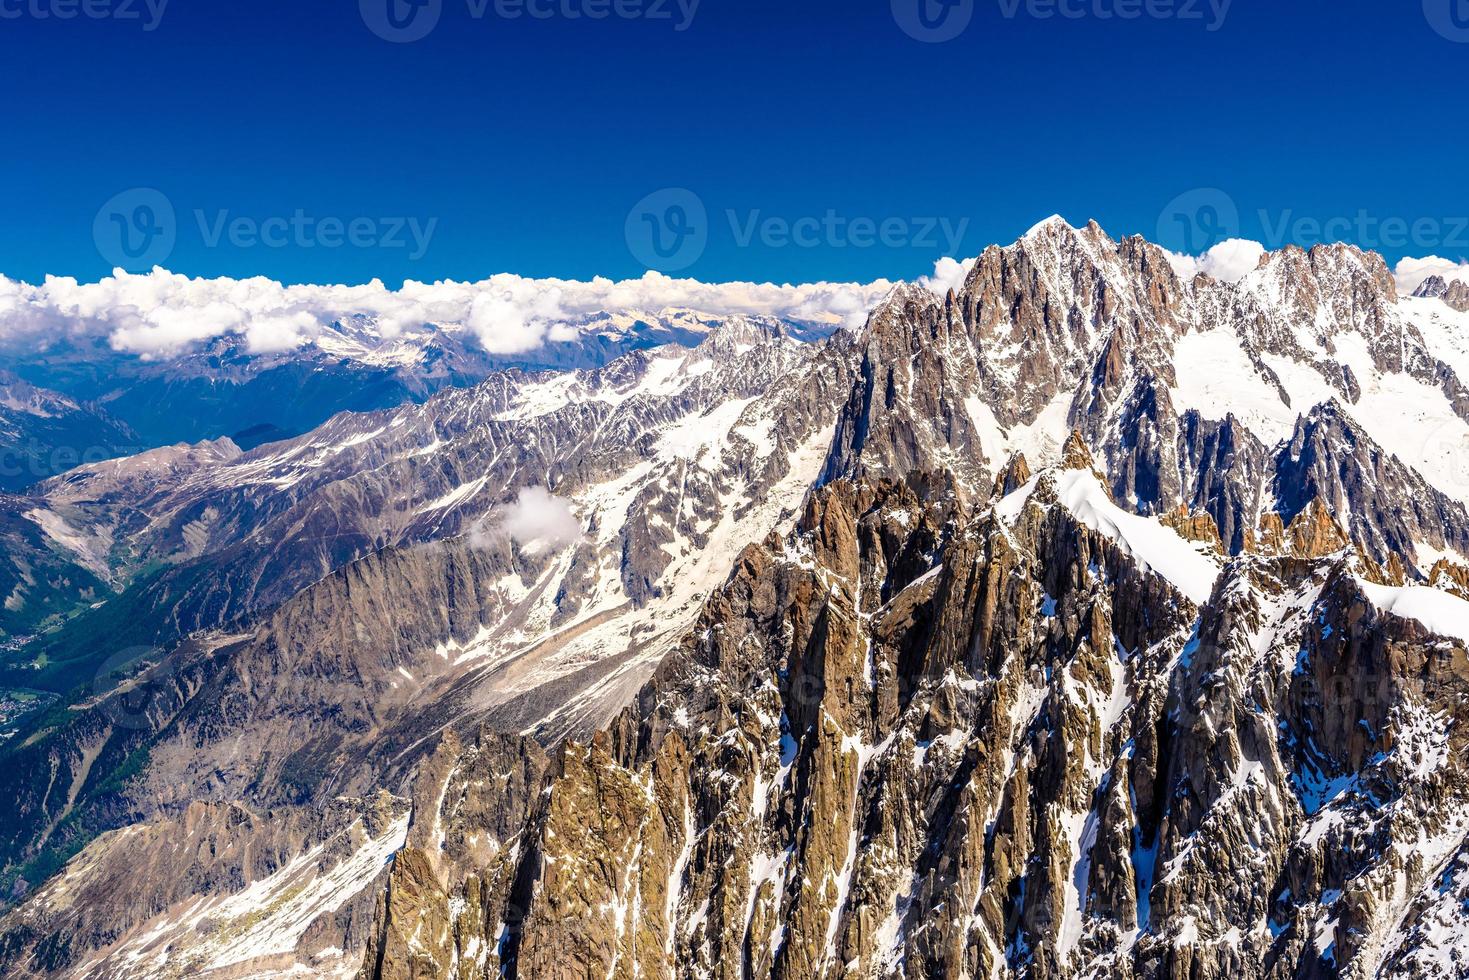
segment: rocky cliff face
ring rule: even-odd
[[[97,575],[96,590],[124,589],[41,649],[89,680],[0,745],[0,861],[10,908],[0,920],[0,963],[6,976],[435,978],[546,977],[1449,977],[1463,972],[1464,708],[1469,702],[1469,523],[1451,446],[1469,432],[1458,387],[1469,339],[1435,298],[1399,299],[1380,259],[1344,248],[1278,252],[1238,284],[1180,279],[1159,249],[1052,220],[1010,247],[989,249],[952,294],[901,286],[862,332],[808,345],[760,323],[725,324],[695,348],[635,353],[594,372],[494,375],[476,388],[388,412],[341,416],[301,438],[247,452],[229,441],[167,449],[66,475],[25,500],[24,546]],[[182,639],[134,646],[139,629]]]
[[[927,481],[835,483],[814,497],[794,534],[747,550],[692,634],[627,711],[591,744],[564,744],[546,772],[542,799],[517,826],[453,819],[447,805],[428,814],[440,841],[394,867],[363,978],[519,976],[822,977],[1376,975],[1380,965],[1449,956],[1466,920],[1439,896],[1469,829],[1462,780],[1467,642],[1384,610],[1385,595],[1356,575],[1350,558],[1211,558],[1168,530],[1110,524],[1105,494],[1088,471],[1049,472],[993,506],[970,511]],[[495,841],[496,859],[467,871],[440,856],[474,833]],[[1406,936],[1422,905],[1448,925]],[[430,781],[458,806],[457,782]]]
[[[1054,218],[1009,247],[991,247],[979,258],[961,287],[944,297],[920,286],[901,287],[872,317],[862,345],[861,379],[843,413],[826,478],[871,474],[899,475],[916,466],[951,470],[968,488],[987,486],[995,470],[1018,450],[1035,462],[1054,463],[1066,434],[1078,428],[1096,450],[1117,498],[1140,513],[1162,514],[1182,505],[1211,514],[1232,553],[1242,551],[1262,514],[1299,507],[1299,441],[1329,416],[1346,469],[1381,469],[1389,493],[1416,502],[1401,519],[1384,515],[1368,471],[1340,477],[1325,495],[1346,514],[1353,539],[1379,563],[1395,553],[1425,574],[1444,546],[1460,551],[1469,532],[1469,485],[1450,458],[1469,443],[1469,358],[1445,357],[1462,347],[1438,343],[1443,327],[1402,304],[1382,258],[1342,245],[1274,252],[1239,283],[1180,279],[1161,250],[1137,238],[1114,242],[1094,223],[1078,230]]]
[[[1469,312],[1469,284],[1461,280],[1446,282],[1443,277],[1435,275],[1425,280],[1413,295],[1417,297],[1439,299],[1451,308],[1460,312]]]

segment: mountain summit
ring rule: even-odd
[[[896,286],[860,329],[815,338],[767,317],[727,317],[695,336],[574,370],[494,370],[476,384],[364,413],[342,412],[299,436],[248,449],[222,439],[86,465],[0,500],[9,678],[45,699],[13,720],[0,750],[0,863],[9,906],[0,923],[5,975],[50,977],[669,978],[1117,977],[1457,977],[1469,937],[1469,712],[1469,323],[1435,283],[1401,297],[1381,257],[1343,245],[1272,252],[1237,282],[1179,274],[1163,249],[1050,218],[1010,246],[988,248],[954,287]]]

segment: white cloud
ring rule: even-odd
[[[497,509],[488,516],[483,530],[475,532],[473,539],[476,544],[482,546],[495,540],[511,539],[528,551],[558,549],[581,540],[583,536],[582,525],[567,501],[551,494],[545,488],[529,487],[522,490],[514,503]]]
[[[1257,267],[1266,250],[1261,243],[1243,239],[1229,239],[1214,246],[1201,256],[1195,257],[1164,250],[1176,274],[1185,279],[1191,279],[1201,272],[1224,282],[1235,283]]]
[[[39,287],[0,276],[0,342],[59,336],[102,336],[117,350],[147,357],[167,357],[222,335],[239,335],[252,352],[284,351],[309,343],[333,322],[355,314],[375,318],[380,333],[389,338],[430,325],[472,334],[488,352],[511,355],[536,349],[548,341],[576,340],[576,319],[599,312],[689,310],[711,315],[769,315],[857,327],[894,284],[883,279],[870,284],[821,282],[801,285],[738,282],[711,284],[649,272],[643,278],[617,281],[598,277],[588,282],[500,274],[478,282],[408,282],[395,291],[376,280],[363,285],[285,285],[268,279],[195,279],[158,269],[144,276],[118,271],[99,282],[83,284],[72,278],[48,277]]]
[[[1399,292],[1403,295],[1411,295],[1429,276],[1438,275],[1449,281],[1456,280],[1469,283],[1469,262],[1451,260],[1435,256],[1422,258],[1405,258],[1399,261],[1393,271]]]
[[[960,261],[949,257],[943,257],[936,262],[934,274],[929,277],[921,277],[920,283],[942,297],[952,290],[957,292],[964,284],[977,261],[977,257]]]

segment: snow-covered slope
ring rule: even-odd
[[[1461,458],[1469,454],[1469,321],[1438,299],[1400,297],[1382,257],[1340,245],[1272,252],[1238,282],[1179,278],[1164,252],[1136,237],[1114,242],[1094,223],[1079,229],[1052,218],[1011,246],[990,248],[974,263],[962,285],[945,296],[917,286],[900,287],[874,313],[864,336],[863,379],[844,412],[828,476],[903,472],[913,467],[951,469],[972,494],[986,492],[992,475],[1017,451],[1037,465],[1055,461],[1069,432],[1079,429],[1098,453],[1117,500],[1136,513],[1165,513],[1182,505],[1211,514],[1231,551],[1242,550],[1272,512],[1288,523],[1319,497],[1378,562],[1395,553],[1425,575],[1440,556],[1469,554],[1469,484]],[[1318,464],[1310,474],[1300,471],[1303,447]]]

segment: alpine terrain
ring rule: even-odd
[[[92,979],[333,977],[357,980],[836,980],[1141,977],[1174,980],[1469,977],[1469,294],[1440,277],[1404,296],[1381,256],[1341,244],[1270,252],[1236,282],[1196,274],[1159,246],[1053,218],[966,264],[961,280],[897,285],[858,329],[827,332],[777,317],[607,312],[591,319],[603,341],[503,363],[464,342],[386,340],[350,318],[296,360],[227,351],[131,367],[127,384],[102,391],[75,349],[58,350],[41,376],[0,375],[0,435],[80,427],[92,441],[141,451],[38,472],[0,495],[4,713],[0,771],[0,976]],[[155,391],[223,390],[213,416],[159,418]],[[248,439],[231,428],[288,390],[315,394]]]

